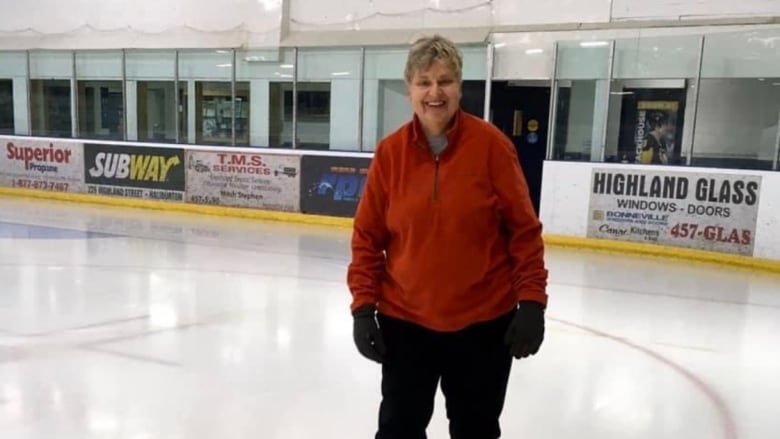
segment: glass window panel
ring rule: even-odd
[[[269,83],[269,94],[268,103],[269,117],[268,146],[273,147],[292,148],[293,121],[292,118],[293,111],[292,106],[292,93],[293,91],[292,82],[288,81],[273,81]]]
[[[613,72],[613,78],[696,78],[700,48],[700,37],[695,35],[688,36],[658,37],[643,37],[628,39],[618,39],[615,43],[615,58]]]
[[[27,74],[27,52],[0,52],[0,133],[27,135],[29,128],[27,95],[28,91]]]
[[[91,79],[102,80],[107,79],[122,80],[122,53],[117,51],[98,51],[96,52],[76,52],[76,77],[81,80],[86,79]]]
[[[772,78],[734,78],[702,79],[698,106],[692,164],[696,166],[751,169],[771,169],[775,160],[780,116],[780,76]]]
[[[69,79],[73,78],[73,57],[72,52],[66,51],[30,51],[30,77],[36,79]]]
[[[605,80],[585,80],[567,81],[556,81],[557,93],[555,131],[553,154],[553,160],[596,161],[600,160],[601,131],[605,110],[605,101],[598,96],[606,94],[604,89],[607,85]]]
[[[180,82],[186,91],[186,99],[182,101],[183,113],[187,114],[186,120],[187,132],[180,136],[181,142],[194,143],[205,141],[210,144],[227,145],[232,145],[232,118],[224,119],[227,115],[232,114],[232,106],[230,102],[230,83],[233,73],[233,55],[231,50],[216,50],[194,51],[188,50],[179,52],[179,74]],[[219,107],[219,123],[217,120]],[[231,133],[226,138],[226,133]]]
[[[601,157],[601,149],[605,142],[604,133],[610,84],[606,79],[609,75],[609,53],[611,42],[604,40],[589,40],[587,41],[562,41],[558,43],[557,70],[560,79],[556,81],[557,96],[553,154],[554,159],[565,160],[599,161]]]
[[[78,80],[79,137],[90,139],[101,139],[120,140],[124,139],[124,115],[122,81],[91,81]]]
[[[174,51],[149,51],[131,50],[126,53],[126,75],[128,80],[139,80],[143,79],[148,80],[173,80],[175,77],[175,64],[176,56]]]
[[[555,36],[548,33],[527,33],[513,34],[495,34],[493,38],[495,50],[494,57],[494,80],[503,80],[550,79],[552,75]]]
[[[404,70],[408,52],[408,48],[398,48],[376,49],[367,48],[365,52],[365,79],[395,79],[404,80]]]
[[[266,50],[259,50],[237,51],[237,70],[236,75],[238,80],[267,79],[292,81],[294,65],[294,53],[292,49],[281,49],[272,51]]]
[[[179,56],[179,75],[180,79],[219,80],[223,80],[230,81],[232,77],[232,52],[229,50],[212,50],[210,51],[180,51]]]
[[[126,53],[126,73],[128,84],[127,110],[128,114],[128,139],[152,142],[176,142],[176,124],[175,67],[176,53],[172,51],[142,50],[131,50]],[[178,109],[180,134],[185,136],[187,119],[185,112],[187,101],[183,98],[186,91],[186,83],[179,85],[179,90],[181,101]],[[131,119],[135,114],[135,121]]]
[[[463,80],[480,80],[484,81],[487,77],[486,68],[487,57],[486,46],[466,46],[464,47],[460,47],[463,57]]]
[[[642,37],[620,39],[615,42],[614,79],[611,84],[605,157],[605,161],[612,162],[675,165],[684,165],[691,136],[691,121],[695,92],[695,77],[697,73],[701,38],[693,34],[688,36]]]
[[[124,92],[122,86],[122,53],[117,51],[93,51],[88,52],[76,52],[77,104],[78,112],[79,138],[96,139],[123,140],[125,120],[124,111]]]
[[[229,146],[233,144],[233,115],[235,109],[236,135],[236,145],[249,145],[249,139],[248,123],[249,117],[249,82],[236,82],[236,101],[234,107],[232,99],[231,82],[197,81],[195,85],[196,93],[196,110],[198,116],[196,120],[196,139],[197,143]]]
[[[360,53],[358,50],[330,49],[301,49],[299,52],[299,68],[298,79],[301,81],[317,81],[337,79],[355,79],[359,77],[360,73]]]
[[[175,142],[176,138],[175,103],[175,81],[138,81],[136,86],[137,100],[136,115],[138,140],[153,142]]]
[[[366,49],[365,79],[404,79],[404,71],[408,53],[408,48],[383,48],[381,49]],[[466,46],[460,47],[463,57],[463,80],[486,80],[486,46]]]
[[[609,61],[610,41],[604,39],[602,40],[572,41],[562,41],[558,43],[557,79],[604,79],[608,78],[609,68]]]
[[[0,78],[26,78],[27,61],[25,52],[0,52]]]
[[[702,63],[702,76],[693,149],[692,165],[752,169],[772,169],[777,156],[778,128],[780,117],[780,29],[766,29],[762,30],[706,34]]]
[[[31,131],[33,136],[52,137],[72,137],[71,118],[71,80],[51,80],[33,79],[30,83]]]
[[[359,103],[360,51],[355,49],[307,49],[299,51],[298,95],[297,102],[298,113],[296,130],[297,136],[296,143],[299,148],[311,149],[358,150],[358,119]]]
[[[291,92],[294,69],[294,52],[291,48],[279,50],[253,50],[237,52],[237,80],[248,82],[249,88],[248,101],[242,101],[252,115],[247,121],[249,126],[249,144],[253,146],[272,147],[292,147],[292,119],[285,119],[285,102],[283,97],[285,92]],[[288,114],[292,115],[290,107]]]
[[[747,32],[714,33],[706,35],[704,49],[702,67],[702,78],[775,78],[780,77],[780,28]]]

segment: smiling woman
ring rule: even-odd
[[[499,438],[499,416],[502,411],[512,360],[535,354],[543,341],[547,275],[540,224],[536,217],[513,143],[493,125],[461,110],[463,62],[461,52],[452,42],[438,35],[417,40],[409,51],[404,76],[409,99],[414,112],[413,119],[379,142],[373,161],[355,218],[348,281],[353,297],[354,341],[361,355],[382,364],[382,402],[380,407],[378,439],[425,437],[439,380],[446,399],[452,437]]]
[[[462,58],[456,47],[445,44],[444,40],[435,37],[431,40],[420,40],[410,49],[410,54],[404,74],[409,94],[409,98],[415,113],[419,117],[423,130],[427,136],[441,136],[452,122],[455,114],[459,108],[462,95],[461,89],[462,73]]]

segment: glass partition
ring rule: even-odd
[[[30,99],[31,131],[32,136],[53,137],[73,137],[72,119],[71,84],[74,66],[73,53],[69,51],[30,51]]]
[[[175,84],[176,56],[175,51],[157,51],[137,50],[126,52],[126,64],[128,120],[128,139],[152,142],[177,142],[177,129],[186,134],[186,123],[187,119],[185,110],[186,98],[186,84],[181,84],[178,91]],[[177,92],[179,93],[179,105],[177,109]]]
[[[361,57],[359,49],[301,49],[299,53],[298,63],[297,108],[296,144],[298,148],[311,149],[358,150],[360,91]],[[285,101],[291,104],[293,97],[291,91],[285,91]]]
[[[0,134],[28,134],[29,126],[27,111],[27,56],[25,52],[0,52]]]
[[[77,52],[75,56],[75,70],[77,89],[78,132],[79,138],[96,139],[119,140],[125,139],[125,125],[124,94],[122,81],[123,55],[118,51]]]
[[[611,41],[603,40],[590,40],[586,41],[563,41],[558,44],[557,62],[555,116],[553,143],[553,160],[599,161],[602,147],[605,142],[603,129],[607,110],[608,82],[610,62],[610,51]]]
[[[651,164],[685,165],[690,150],[692,118],[695,101],[695,89],[701,38],[695,35],[665,37],[641,37],[616,40],[613,70],[613,78],[611,82],[605,160],[611,162]]]
[[[238,51],[237,56],[237,80],[241,83],[248,84],[248,97],[237,96],[237,102],[240,98],[245,111],[241,111],[249,125],[249,144],[253,146],[268,147],[292,147],[292,104],[285,101],[285,93],[291,93],[295,64],[293,49],[275,49],[273,50],[260,50]]]
[[[696,166],[754,169],[776,169],[778,152],[778,123],[780,119],[780,29],[732,33],[707,34],[704,44],[699,100],[694,137],[692,164]]]
[[[231,82],[233,77],[233,51],[220,49],[206,51],[188,50],[179,52],[179,80],[182,87],[186,88],[185,98],[187,102],[180,102],[187,107],[187,132],[185,136],[180,136],[181,142],[229,146],[233,144],[233,112]]]

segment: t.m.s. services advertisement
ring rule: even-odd
[[[0,157],[0,185],[3,186],[63,192],[84,192],[83,173],[83,145],[79,143],[36,140],[21,138],[2,138],[2,143],[4,147],[3,153]]]
[[[184,201],[185,179],[184,150],[180,148],[163,148],[89,144],[84,144],[84,175],[88,193],[103,195],[119,196],[146,199],[172,201]]]
[[[287,211],[298,211],[300,198],[300,156],[291,156],[271,154],[255,154],[208,151],[188,151],[187,156],[187,201],[193,203]]]
[[[652,171],[621,169],[593,169],[591,182],[587,237],[651,243],[752,256],[753,251],[761,185],[761,176],[665,171]]]

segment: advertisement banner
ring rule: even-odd
[[[185,184],[184,157],[184,150],[180,148],[164,148],[92,144],[84,144],[84,175],[88,193],[94,194],[169,201],[183,201]]]
[[[3,137],[2,142],[5,147],[0,158],[0,185],[5,186],[63,192],[85,192],[83,177],[83,145],[78,143],[36,140],[23,138]]]
[[[289,156],[265,154],[253,154],[211,151],[187,151],[187,169],[186,200],[193,203],[299,212],[300,192],[300,156]]]
[[[363,193],[370,163],[370,158],[347,157],[310,156],[306,155],[302,159],[301,211],[304,213],[350,217],[354,216],[359,200]]]
[[[761,176],[755,176],[667,171],[650,171],[623,169],[594,169],[592,175],[588,221],[587,236],[593,238],[656,243],[665,245],[752,256],[753,251],[761,185]]]

